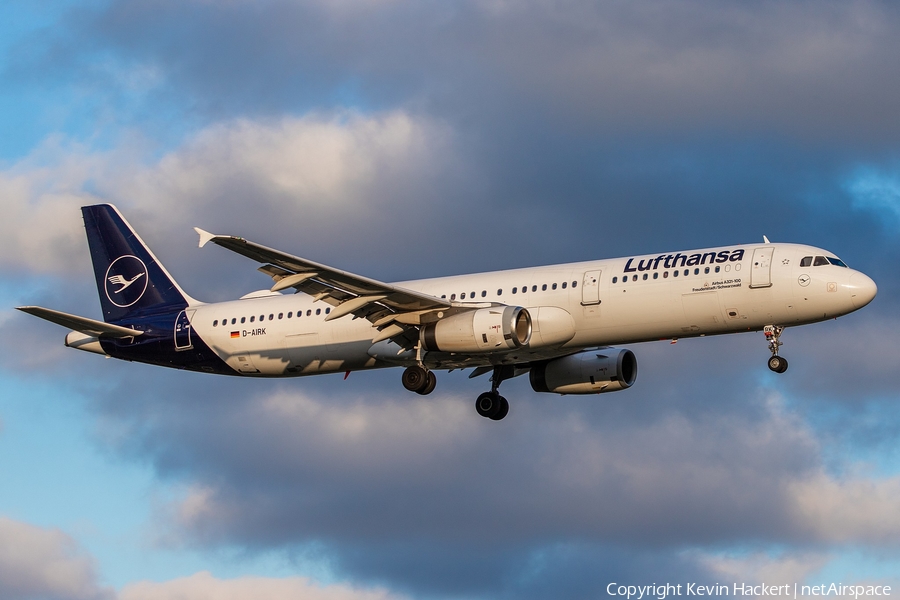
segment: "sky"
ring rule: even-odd
[[[858,583],[900,586],[900,371],[897,367],[900,298],[900,6],[890,2],[587,1],[221,0],[5,0],[0,15],[0,598],[14,600],[372,599],[604,598],[609,584]],[[440,373],[435,394],[423,398],[402,390],[399,370],[278,381],[224,378],[114,361],[63,347],[64,329],[12,310],[33,303],[97,319],[100,314],[79,207],[98,202],[116,203],[187,293],[204,301],[228,300],[272,284],[245,259],[214,247],[199,249],[193,227],[235,235],[372,278],[389,281],[771,240],[822,246],[876,280],[880,294],[867,308],[834,321],[787,330],[781,339],[791,367],[783,376],[768,372],[762,333],[636,345],[639,381],[625,392],[583,397],[536,394],[522,377],[503,384],[512,409],[502,423],[479,418],[472,403],[487,383],[460,373]]]

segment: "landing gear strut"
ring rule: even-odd
[[[415,365],[407,368],[402,375],[402,384],[407,390],[415,392],[421,395],[428,395],[436,388],[436,377],[433,372],[420,365]]]
[[[768,347],[772,354],[767,363],[770,370],[777,373],[784,373],[788,367],[788,360],[778,354],[779,347],[784,344],[779,339],[784,329],[782,326],[764,326],[764,334],[768,343]]]
[[[501,420],[509,413],[509,404],[507,400],[499,394],[498,389],[502,381],[513,376],[514,370],[513,366],[495,366],[491,380],[492,384],[492,388],[490,392],[486,392],[479,395],[476,401],[475,406],[479,415],[497,421]]]

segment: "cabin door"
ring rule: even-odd
[[[581,305],[586,306],[595,305],[600,303],[599,293],[600,287],[600,279],[601,271],[589,271],[584,274],[582,285],[582,298]]]
[[[174,336],[175,350],[180,351],[192,349],[190,316],[193,316],[194,310],[189,316],[186,311],[181,311],[175,321]]]
[[[750,288],[758,288],[769,287],[772,285],[771,280],[771,264],[774,251],[774,247],[761,247],[754,250],[752,262]]]

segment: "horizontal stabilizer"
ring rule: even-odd
[[[36,306],[23,306],[16,309],[62,326],[91,336],[100,337],[119,338],[134,337],[142,334],[143,332],[75,315]]]

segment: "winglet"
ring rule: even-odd
[[[217,236],[200,228],[196,227],[194,229],[199,235],[199,248],[203,248],[206,244]]]

